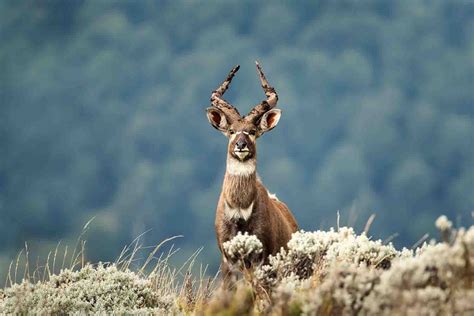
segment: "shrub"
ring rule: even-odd
[[[236,236],[232,239],[228,241],[223,243],[224,250],[232,261],[249,262],[253,262],[255,258],[259,257],[263,250],[263,245],[259,239],[254,235],[249,235],[248,232],[243,233],[238,232]]]
[[[424,315],[433,314],[439,315],[466,314],[474,311],[474,225],[467,230],[461,229],[456,232],[451,232],[454,237],[451,243],[426,243],[414,252],[405,250],[400,252],[394,250],[391,246],[387,248],[378,241],[374,242],[352,240],[348,246],[343,239],[332,243],[336,256],[331,255],[328,249],[322,263],[319,259],[319,268],[324,272],[311,275],[312,281],[309,285],[301,281],[294,286],[292,291],[286,292],[288,302],[298,304],[304,313],[310,315],[351,315],[360,313],[365,315],[418,314]],[[285,285],[286,279],[282,279],[274,288],[273,299],[280,300],[282,289]],[[389,260],[389,265],[382,267],[378,264],[382,260]],[[360,248],[354,249],[355,244]],[[359,239],[362,235],[354,238]]]
[[[95,267],[89,264],[76,272],[66,268],[57,275],[52,275],[48,281],[33,284],[26,280],[7,289],[3,292],[4,297],[0,302],[0,309],[3,313],[12,314],[25,313],[52,314],[80,312],[85,313],[107,312],[126,313],[148,312],[171,313],[174,308],[174,297],[161,295],[153,286],[152,278],[141,278],[136,273],[129,271],[121,271],[114,265],[108,265],[100,264]]]
[[[372,241],[363,233],[357,236],[352,228],[343,227],[336,231],[331,228],[328,232],[322,231],[309,232],[301,231],[294,233],[291,239],[288,243],[288,249],[283,249],[277,254],[269,258],[269,265],[265,265],[259,268],[256,275],[259,280],[266,288],[273,287],[289,277],[293,280],[296,279],[306,279],[316,274],[322,277],[328,273],[328,269],[338,264],[344,263],[353,264],[360,266],[379,268],[389,268],[392,259],[410,255],[410,251],[406,250],[398,251],[390,244],[385,246],[380,240]]]
[[[170,271],[163,261],[159,261],[151,273],[147,275],[130,271],[128,267],[131,259],[123,266],[99,264],[95,266],[87,264],[79,270],[65,269],[44,281],[35,283],[25,280],[0,291],[0,313],[36,313],[41,314],[64,313],[133,313],[217,315],[251,315],[255,314],[280,315],[374,315],[411,314],[432,315],[471,314],[474,310],[474,228],[454,230],[451,222],[443,216],[435,222],[441,233],[442,243],[425,243],[414,251],[405,249],[398,251],[391,244],[385,245],[379,240],[372,240],[364,234],[357,235],[352,228],[343,227],[337,230],[307,232],[301,231],[294,234],[287,247],[269,259],[269,264],[253,266],[252,273],[244,274],[245,278],[233,291],[220,290],[213,293],[212,282],[195,282],[188,269],[181,286],[176,286],[179,273]],[[224,248],[230,258],[238,264],[259,256],[262,251],[262,243],[254,236],[240,232],[235,238],[225,243]]]

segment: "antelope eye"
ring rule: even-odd
[[[249,134],[253,136],[256,135],[256,131],[255,130],[251,130],[250,129]]]
[[[229,133],[232,135],[236,133],[235,132],[233,129],[229,129]]]

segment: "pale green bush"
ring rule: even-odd
[[[392,259],[399,257],[409,256],[411,252],[405,249],[401,251],[397,251],[391,244],[385,245],[379,240],[373,241],[368,238],[365,234],[357,235],[352,228],[346,227],[342,227],[336,231],[332,228],[328,231],[320,231],[310,232],[300,231],[293,234],[291,239],[288,243],[288,250],[283,249],[277,254],[269,258],[269,264],[259,267],[255,274],[264,287],[274,287],[288,277],[294,281],[295,278],[306,279],[316,273],[322,276],[328,273],[329,268],[341,263],[354,264],[358,266],[370,266],[378,268],[388,268]]]
[[[467,229],[453,230],[452,223],[443,215],[436,222],[444,242],[438,243],[425,243],[414,251],[406,249],[398,251],[390,244],[385,245],[379,240],[372,240],[363,233],[358,236],[352,228],[343,227],[337,230],[306,232],[302,231],[294,233],[287,247],[269,259],[269,264],[256,267],[250,284],[254,289],[258,299],[255,305],[260,312],[275,315],[292,313],[310,315],[390,315],[395,314],[438,315],[467,314],[474,313],[474,225]],[[238,244],[255,244],[254,236],[238,235]],[[261,295],[263,287],[265,295]],[[247,251],[246,256],[252,255]]]
[[[224,250],[231,259],[236,260],[240,260],[244,261],[247,260],[251,260],[253,256],[261,254],[263,250],[263,246],[260,240],[254,235],[249,235],[248,232],[243,233],[239,232],[233,239],[232,239],[223,243]]]
[[[353,240],[347,245],[344,241],[331,243],[337,256],[332,258],[327,250],[325,258],[318,263],[323,272],[311,275],[311,283],[291,281],[291,291],[284,292],[286,279],[282,279],[274,288],[273,299],[278,300],[285,297],[288,304],[298,304],[303,314],[310,315],[390,315],[394,314],[429,315],[449,315],[456,314],[465,315],[474,313],[474,225],[467,230],[463,229],[449,232],[453,237],[451,242],[425,244],[414,252],[405,250],[397,253],[391,246],[387,248],[377,241],[372,242],[362,239],[358,242]],[[384,257],[390,258],[390,266],[380,270],[378,263]],[[442,233],[452,229],[450,225],[443,225]],[[358,249],[353,248],[358,245]]]
[[[173,312],[175,308],[174,303],[175,297],[170,295],[162,296],[154,287],[152,278],[141,278],[136,273],[129,271],[121,271],[114,265],[107,266],[100,263],[96,268],[89,264],[77,271],[72,271],[68,269],[63,270],[57,275],[52,275],[48,281],[33,284],[26,280],[19,284],[14,285],[4,290],[4,297],[0,301],[0,311],[7,314],[16,313],[34,313],[43,314],[80,312],[85,313],[107,312],[124,313],[137,313],[148,312],[166,314]]]
[[[391,244],[385,245],[379,240],[372,240],[363,233],[359,235],[351,228],[344,227],[337,230],[307,232],[301,231],[293,234],[287,249],[270,258],[268,265],[252,266],[252,270],[238,286],[235,293],[222,289],[211,296],[211,283],[196,282],[188,271],[181,286],[176,286],[179,273],[171,272],[161,260],[149,275],[128,270],[128,265],[86,265],[80,270],[64,269],[57,275],[50,275],[45,281],[35,283],[25,280],[0,291],[0,314],[23,313],[51,314],[58,313],[112,313],[121,314],[140,313],[166,315],[186,314],[209,315],[219,314],[232,315],[251,315],[255,313],[277,315],[444,315],[466,315],[474,313],[474,228],[454,230],[450,221],[443,216],[436,222],[444,242],[438,243],[425,243],[414,251],[405,249],[398,251]],[[224,249],[236,262],[258,256],[262,251],[262,245],[256,236],[240,233],[233,239],[225,243]]]

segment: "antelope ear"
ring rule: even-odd
[[[229,125],[229,121],[226,116],[220,109],[214,107],[210,107],[206,109],[207,115],[207,117],[211,125],[218,130],[222,132],[226,132],[228,129]]]
[[[261,118],[259,124],[259,128],[262,133],[269,131],[275,127],[278,123],[280,119],[281,115],[281,110],[279,109],[274,109],[267,111]]]

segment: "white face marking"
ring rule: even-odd
[[[246,131],[240,131],[236,132],[230,136],[230,140],[233,141],[238,135],[243,134],[248,135],[251,140],[255,140],[256,138],[256,136],[254,135],[250,135],[250,133]]]
[[[242,162],[232,158],[228,158],[230,159],[227,159],[227,173],[233,175],[246,176],[250,175],[254,173],[256,169],[256,163],[254,159],[249,159],[248,161]]]
[[[237,145],[235,145],[234,148],[234,152],[236,152],[237,156],[241,159],[245,158],[248,155],[244,152],[239,152]],[[249,133],[244,131],[239,131],[232,135],[231,140],[232,141],[234,140],[236,136],[242,134],[249,135]],[[248,149],[247,145],[244,149],[248,150]]]
[[[248,154],[249,156],[249,152],[247,151],[236,151],[234,152],[242,161]]]
[[[254,202],[251,203],[249,207],[244,209],[242,208],[232,208],[227,204],[229,203],[225,202],[225,208],[224,212],[225,216],[228,220],[235,219],[242,219],[246,221],[249,219],[252,213],[253,209]]]
[[[249,137],[253,142],[256,138],[256,136],[255,135],[251,135],[249,132],[245,131],[239,131],[234,134],[235,135],[242,134],[242,133],[248,136],[249,136]]]

